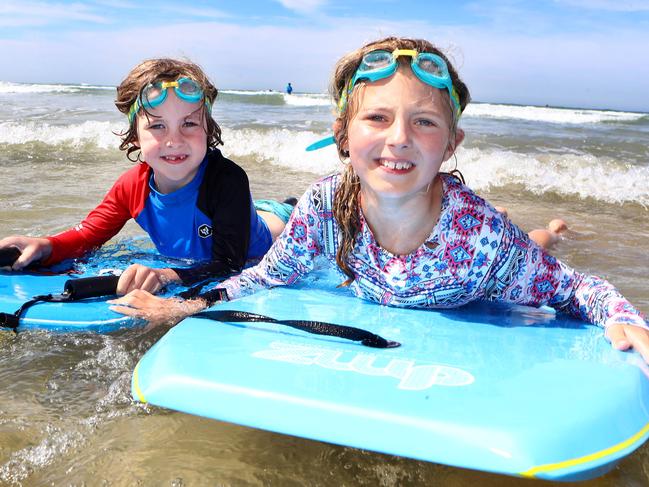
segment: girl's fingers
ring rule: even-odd
[[[112,305],[108,307],[111,310],[124,315],[135,317],[144,317],[142,311],[136,308],[134,308],[124,305]]]
[[[619,350],[627,350],[632,347],[642,356],[645,362],[649,363],[649,331],[637,326],[622,324],[615,324],[608,327],[606,331],[606,335],[613,347]]]
[[[626,336],[635,350],[642,355],[645,362],[649,363],[649,332],[642,328],[630,325],[624,325]]]
[[[619,324],[614,324],[616,325],[611,325],[607,328],[605,336],[611,343],[613,347],[619,350],[627,350],[631,345],[630,341],[627,338],[624,329],[623,325]]]

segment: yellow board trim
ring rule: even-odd
[[[638,440],[649,431],[649,422],[638,432],[628,439],[618,444],[603,450],[581,457],[556,463],[541,465],[520,473],[522,477],[535,478],[538,474],[571,467],[600,459],[620,451],[630,446]]]
[[[135,368],[133,374],[133,388],[136,394],[139,401],[143,403],[147,403],[148,402],[145,398],[139,386],[138,371],[140,363],[138,361],[138,363]]]

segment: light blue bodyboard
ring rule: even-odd
[[[236,301],[217,304],[213,309],[245,310],[278,319],[317,320],[362,328],[403,344],[397,349],[372,349],[344,339],[314,335],[274,323],[223,323],[192,316],[173,328],[142,357],[133,374],[132,389],[134,399],[179,411],[281,433],[427,461],[510,475],[562,480],[581,480],[601,475],[644,442],[649,434],[649,371],[637,353],[614,351],[604,338],[601,329],[546,310],[481,302],[449,311],[406,310],[376,305],[354,297],[346,289],[334,289],[341,279],[321,270],[296,287],[270,289]]]
[[[63,293],[65,281],[72,279],[115,273],[123,270],[133,263],[138,263],[152,267],[180,267],[188,265],[189,261],[162,257],[157,253],[148,239],[138,238],[125,240],[105,247],[88,255],[83,259],[66,261],[49,269],[21,272],[8,272],[0,271],[0,312],[12,314],[24,303],[36,295],[57,294]],[[106,301],[115,297],[107,296],[102,298],[86,299],[74,302],[40,302],[27,309],[21,317],[19,331],[34,329],[67,332],[91,332],[108,333],[124,327],[141,326],[144,322],[120,314],[110,310]]]
[[[125,327],[133,325],[135,321],[131,318],[117,313],[110,310],[106,300],[115,296],[101,298],[87,299],[75,302],[48,302],[38,303],[26,310],[20,321],[19,331],[24,331],[30,329],[43,329],[67,332],[75,331],[107,333]],[[29,300],[34,296],[51,293],[56,294],[63,292],[65,283],[71,276],[32,274],[34,273],[0,273],[0,312],[13,313],[25,302]],[[79,277],[90,277],[83,275]]]

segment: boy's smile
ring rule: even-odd
[[[206,125],[203,113],[204,105],[200,103],[191,103],[178,98],[173,90],[169,90],[166,100],[160,105],[148,110],[151,115],[149,116],[142,110],[137,116],[138,144],[141,150],[142,158],[153,170],[156,189],[162,193],[169,193],[178,190],[193,180],[207,152],[207,142]]]

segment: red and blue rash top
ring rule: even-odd
[[[273,241],[266,224],[258,216],[253,205],[247,176],[243,169],[223,156],[219,150],[215,149],[208,152],[195,177],[189,184],[169,194],[159,193],[155,188],[152,169],[143,162],[124,173],[116,182],[100,204],[80,223],[73,228],[48,238],[52,245],[52,253],[44,264],[50,265],[67,258],[77,257],[92,249],[100,246],[119,232],[131,217],[147,232],[158,250],[162,255],[208,261],[187,269],[174,269],[185,285],[211,277],[227,275],[241,270],[247,259],[263,256]]]

